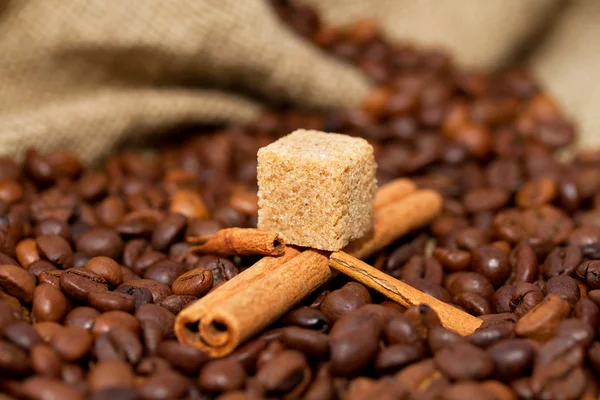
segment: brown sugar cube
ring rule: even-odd
[[[376,166],[372,147],[366,140],[345,135],[308,130],[298,130],[258,150],[258,228],[279,232],[287,243],[324,250],[335,251],[343,248],[352,240],[362,237],[373,227],[374,203],[376,188]]]

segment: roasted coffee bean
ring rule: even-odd
[[[130,389],[134,388],[134,375],[130,365],[122,361],[114,359],[106,359],[99,362],[91,368],[88,377],[88,390],[91,392],[96,392],[105,389],[114,387]]]
[[[487,299],[491,298],[494,292],[494,288],[488,279],[484,276],[478,273],[472,272],[459,272],[448,275],[445,281],[445,286],[452,295],[455,296],[464,292],[469,292],[477,294]]]
[[[84,268],[97,274],[103,277],[107,281],[108,285],[112,287],[116,287],[120,285],[123,280],[123,276],[120,265],[116,262],[108,257],[98,256],[90,259],[86,262]]]
[[[5,327],[3,332],[4,338],[13,343],[26,350],[29,350],[37,344],[42,343],[42,339],[36,330],[28,323],[24,321],[15,321]]]
[[[121,360],[134,365],[140,361],[143,354],[143,346],[138,337],[137,333],[133,332],[129,329],[117,326],[97,336],[94,342],[93,349],[93,353],[98,360],[113,359]]]
[[[143,399],[153,400],[166,399],[176,399],[182,397],[187,392],[189,384],[188,380],[180,374],[174,371],[168,371],[154,374],[147,378],[138,388],[140,394]]]
[[[569,236],[569,244],[579,247],[584,255],[589,257],[596,258],[600,255],[600,227],[594,226],[584,226],[577,229],[573,230]]]
[[[116,289],[115,292],[130,295],[134,298],[135,302],[135,306],[136,308],[144,304],[151,303],[153,300],[153,294],[148,288],[144,287],[140,287],[132,286],[127,284],[123,284]]]
[[[511,304],[511,300],[515,291],[516,287],[515,285],[505,285],[498,288],[492,297],[491,301],[491,305],[493,309],[496,313],[508,313],[512,312]]]
[[[65,326],[79,327],[83,328],[87,330],[91,330],[94,325],[96,319],[100,314],[100,312],[90,307],[76,307],[67,314],[64,320]]]
[[[561,297],[567,301],[573,308],[580,297],[580,291],[579,287],[574,279],[568,276],[561,275],[550,278],[546,283],[544,287],[544,291],[546,295],[556,295]]]
[[[211,358],[205,353],[197,348],[180,343],[174,340],[167,340],[160,343],[157,349],[157,354],[165,359],[176,369],[187,374],[193,374],[198,372],[206,362],[207,363]]]
[[[20,388],[20,392],[23,397],[33,400],[59,399],[68,400],[83,400],[85,397],[79,391],[67,384],[60,381],[60,380],[44,377],[34,376],[25,380]]]
[[[573,245],[569,245],[564,248],[558,247],[553,249],[546,258],[543,265],[543,270],[544,276],[548,279],[558,275],[565,275],[572,276],[582,260],[582,253],[580,247]]]
[[[120,223],[122,219],[125,214],[125,205],[123,201],[118,197],[114,196],[108,196],[101,201],[96,208],[96,214],[101,224],[107,227],[112,228],[116,227]]]
[[[494,371],[494,365],[492,359],[489,354],[473,345],[466,343],[460,343],[441,350],[435,354],[434,359],[436,364],[445,375],[457,380],[480,379],[486,378]]]
[[[81,268],[72,268],[65,271],[59,278],[60,289],[68,296],[72,299],[78,301],[87,301],[88,294],[95,291],[107,291],[108,289],[106,279],[100,275],[88,270]]]
[[[471,263],[473,271],[479,273],[488,278],[493,285],[498,286],[504,283],[510,274],[510,269],[507,256],[504,252],[493,246],[489,245],[481,246],[472,251],[471,255],[472,261]]]
[[[587,297],[582,297],[575,306],[574,311],[574,316],[578,319],[588,324],[591,328],[595,330],[599,326],[600,322],[600,309],[595,302],[591,300]]]
[[[246,373],[241,363],[230,359],[209,361],[202,369],[199,376],[198,381],[200,388],[208,392],[216,392],[231,391],[239,389],[243,387],[246,377]],[[283,367],[283,365],[278,365],[278,367]]]
[[[41,273],[56,270],[56,266],[45,260],[37,260],[29,265],[27,269],[35,278],[38,278],[38,284],[39,282],[39,277]]]
[[[514,279],[515,283],[523,282],[532,283],[538,278],[538,264],[536,255],[532,247],[525,243],[521,243],[514,248],[511,253],[509,259],[511,265],[514,271]]]
[[[518,283],[515,287],[509,302],[510,311],[514,312],[517,317],[521,317],[530,311],[534,307],[544,299],[544,295],[539,287],[533,284],[527,283]]]
[[[103,312],[106,311],[119,311],[132,312],[135,308],[135,297],[125,293],[104,291],[106,292],[93,292],[89,294],[88,299],[89,305]]]
[[[37,286],[34,292],[32,307],[32,312],[33,316],[36,321],[51,321],[58,322],[62,321],[68,311],[69,305],[68,300],[60,290],[49,284],[46,283],[42,283]]]
[[[298,350],[310,357],[323,357],[327,355],[329,351],[329,337],[325,334],[308,329],[297,327],[287,327],[282,330],[281,342],[289,348]]]
[[[29,360],[26,351],[18,346],[4,340],[0,340],[0,370],[4,376],[17,376],[26,374],[30,368]]]
[[[76,250],[92,257],[103,256],[116,259],[122,254],[124,244],[122,240],[116,232],[107,228],[94,228],[78,237],[76,241]]]
[[[44,271],[39,274],[38,278],[38,283],[43,284],[47,284],[52,286],[60,290],[60,277],[64,272],[64,270],[51,270],[49,271]]]
[[[568,302],[559,296],[553,295],[548,295],[539,303],[522,317],[517,323],[515,327],[515,331],[517,335],[530,338],[536,340],[546,340],[550,338],[562,320],[567,317],[571,310]]]
[[[171,260],[166,259],[157,262],[148,268],[144,271],[144,278],[159,282],[168,286],[171,286],[176,279],[180,276],[186,272],[185,267],[181,264]]]
[[[381,350],[378,354],[375,361],[375,368],[380,372],[397,370],[409,364],[419,360],[423,357],[423,354],[417,349],[411,346],[399,344],[400,345],[395,345],[389,346]]]
[[[189,295],[199,297],[201,297],[205,294],[212,288],[213,280],[212,274],[207,268],[200,267],[191,270],[181,275],[173,282],[171,286],[173,293],[181,295]]]
[[[577,267],[576,272],[577,275],[580,279],[584,280],[590,289],[600,289],[600,260],[585,260]]]
[[[39,375],[50,378],[57,378],[60,376],[62,360],[56,351],[50,346],[44,343],[40,343],[32,346],[30,350],[30,360],[32,369]]]
[[[160,306],[164,307],[176,315],[182,310],[186,307],[192,303],[197,300],[197,297],[188,295],[180,295],[174,294],[167,297],[160,302]]]
[[[331,338],[330,349],[331,371],[334,376],[351,377],[356,375],[371,365],[375,358],[378,350],[378,344],[379,336],[376,328],[365,326],[363,328],[350,330],[344,333]]]
[[[154,248],[160,251],[166,250],[176,239],[179,234],[185,229],[186,223],[186,218],[179,214],[169,214],[166,218],[162,219],[156,226],[153,232],[151,243]]]
[[[63,360],[70,361],[74,361],[78,360],[87,354],[91,350],[92,340],[92,336],[86,329],[78,327],[65,327],[57,332],[51,339],[50,343]]]
[[[463,271],[467,269],[471,261],[471,255],[469,252],[461,250],[453,250],[441,248],[436,248],[433,253],[436,258],[446,269],[454,272]]]
[[[203,267],[210,270],[213,275],[213,287],[217,285],[222,282],[228,281],[238,274],[238,270],[235,265],[229,260],[225,258],[214,256],[208,255],[202,257],[198,259],[197,265],[194,265],[194,267]]]
[[[133,316],[123,311],[107,311],[95,318],[92,328],[92,334],[97,335],[109,331],[116,327],[121,327],[129,330],[135,333],[139,332],[140,326],[140,322]]]
[[[300,352],[292,350],[286,350],[281,352],[260,367],[257,373],[256,378],[268,396],[285,396],[296,397],[306,389],[312,377],[312,375],[305,356]]]
[[[321,304],[320,309],[330,320],[335,321],[347,312],[360,308],[362,306],[371,302],[371,297],[368,291],[361,284],[350,282],[340,289],[334,291],[327,295]]]
[[[36,241],[40,253],[44,258],[63,269],[70,268],[73,264],[73,252],[68,242],[62,237],[55,234],[46,234],[48,235],[37,236]]]
[[[0,288],[7,294],[15,297],[21,301],[27,303],[31,303],[36,285],[36,280],[34,276],[26,270],[17,266],[11,265],[0,265]]]
[[[115,290],[125,293],[130,294],[137,298],[141,301],[146,299],[146,295],[141,292],[137,293],[128,293],[132,290],[131,287],[139,289],[147,289],[151,294],[152,298],[152,302],[156,303],[160,303],[164,299],[172,294],[170,287],[162,283],[148,279],[139,279],[135,280],[131,280],[126,283],[120,286]],[[126,286],[127,291],[123,292],[123,291]]]
[[[491,313],[491,307],[489,302],[484,298],[477,294],[468,292],[464,292],[453,297],[453,303],[461,307],[466,311],[471,314],[477,316]]]
[[[493,361],[495,366],[495,376],[499,379],[509,381],[520,376],[532,365],[535,352],[533,347],[527,340],[519,339],[512,339],[499,342],[486,349]]]

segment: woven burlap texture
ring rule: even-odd
[[[279,23],[269,6],[261,0],[101,0],[14,0],[0,5],[0,155],[19,155],[29,146],[46,149],[64,146],[77,151],[85,161],[92,162],[104,156],[130,135],[148,135],[178,124],[249,121],[260,111],[257,103],[234,93],[242,92],[265,98],[290,101],[308,106],[325,107],[356,103],[368,90],[366,78],[356,70],[324,54],[298,37]]]
[[[5,0],[0,3],[0,155],[20,156],[27,147],[35,146],[43,150],[64,147],[74,150],[89,164],[101,159],[130,137],[142,138],[163,132],[177,125],[251,120],[259,113],[261,100],[283,100],[307,107],[355,106],[368,91],[367,80],[357,70],[330,57],[294,34],[281,24],[264,0],[117,0]],[[461,65],[490,68],[510,61],[528,41],[550,23],[558,25],[543,47],[544,53],[534,58],[544,78],[556,73],[563,81],[547,79],[551,87],[563,88],[561,94],[589,137],[589,120],[600,120],[587,113],[585,122],[572,108],[583,95],[569,90],[569,80],[592,74],[573,74],[570,66],[574,61],[578,69],[598,70],[598,52],[595,63],[586,61],[585,45],[578,45],[580,61],[574,60],[564,37],[573,34],[568,22],[556,23],[555,13],[559,0],[490,0],[484,3],[474,0],[460,0],[460,4],[423,0],[311,0],[321,9],[326,19],[338,23],[371,16],[378,17],[390,36],[444,47],[455,51]],[[590,37],[595,19],[570,12],[565,17],[585,19],[587,26],[579,26],[579,37]],[[598,104],[600,95],[596,92],[596,100],[588,98],[587,106]],[[568,8],[583,7],[584,1],[573,1]]]

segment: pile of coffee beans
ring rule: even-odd
[[[344,29],[323,25],[313,10],[279,0],[271,2],[278,15],[294,30],[323,49],[360,67],[377,85],[361,108],[312,114],[283,108],[269,112],[248,126],[231,126],[194,136],[184,144],[160,149],[150,157],[128,152],[110,157],[100,169],[85,170],[77,156],[63,150],[42,154],[30,149],[21,165],[10,159],[0,159],[0,399],[124,400],[183,399],[255,400],[271,398],[323,400],[412,399],[597,399],[600,362],[600,152],[586,151],[562,162],[555,153],[574,141],[574,127],[524,69],[516,68],[489,75],[459,70],[446,53],[386,42],[375,24],[366,20]],[[475,333],[464,338],[442,327],[436,314],[426,306],[404,308],[339,275],[257,337],[226,358],[213,361],[200,350],[177,343],[172,332],[177,312],[256,262],[257,258],[191,254],[185,236],[210,234],[224,227],[256,225],[256,150],[298,128],[341,132],[367,138],[376,150],[379,184],[399,176],[410,176],[421,187],[437,189],[444,197],[443,213],[429,227],[404,238],[368,260],[371,265],[485,321]]]

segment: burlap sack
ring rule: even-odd
[[[91,163],[101,158],[131,136],[139,138],[162,132],[176,125],[251,120],[259,111],[261,102],[283,100],[310,107],[331,107],[356,105],[368,90],[367,81],[357,70],[333,59],[299,38],[278,22],[268,5],[260,0],[103,0],[5,0],[0,3],[0,155],[18,156],[31,145],[43,149],[66,147],[78,152],[85,161]],[[581,69],[599,64],[586,62],[585,45],[577,46],[579,60],[571,56],[569,42],[573,24],[579,25],[578,38],[595,31],[598,20],[584,14],[589,4],[556,0],[503,0],[444,2],[428,0],[304,0],[322,8],[325,18],[337,23],[372,16],[379,17],[389,34],[451,49],[463,65],[488,68],[499,66],[514,59],[534,39],[547,36],[549,41],[535,61],[544,67],[537,68],[549,84],[565,90],[558,92],[572,108],[583,96],[591,106],[600,102],[597,91],[595,100],[586,95],[591,91],[567,94],[574,64],[582,77]],[[584,12],[563,12],[566,22],[561,23],[561,13],[556,13],[557,6],[583,8]],[[586,133],[590,123],[572,110]],[[587,111],[584,116],[598,123],[598,119]],[[585,20],[585,27],[577,23],[578,18]]]

